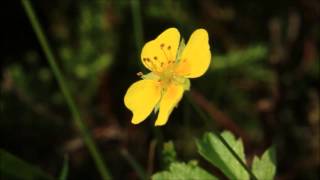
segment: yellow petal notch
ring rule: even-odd
[[[177,75],[183,76],[187,78],[196,78],[202,76],[207,70],[210,64],[211,59],[211,55],[209,42],[208,35],[207,31],[204,29],[196,29],[198,30],[194,31],[189,40],[182,54],[181,58],[177,67],[175,71]]]
[[[145,120],[159,101],[161,96],[161,91],[159,83],[157,81],[149,80],[141,80],[131,85],[127,91],[125,96],[124,99],[125,106],[133,113],[133,117],[131,121],[133,124],[137,124]]]

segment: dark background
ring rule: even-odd
[[[194,140],[213,127],[223,130],[229,130],[244,140],[249,164],[254,154],[260,155],[265,149],[274,144],[277,151],[277,179],[316,179],[319,168],[319,74],[320,2],[315,0],[298,0],[288,1],[264,0],[224,1],[220,0],[178,1],[168,0],[160,1],[152,0],[140,2],[140,9],[134,9],[137,1],[69,0],[45,1],[31,1],[51,46],[56,58],[83,118],[88,125],[115,179],[138,179],[135,172],[120,152],[127,151],[147,170],[153,169],[152,173],[161,169],[161,148],[164,141],[173,140],[180,160],[198,159],[201,165],[211,172],[218,172],[197,155]],[[55,176],[59,175],[65,154],[69,154],[69,179],[99,179],[99,175],[90,156],[81,139],[63,97],[25,13],[20,1],[3,2],[2,19],[1,95],[0,147],[5,150]],[[144,42],[151,40],[169,27],[177,27],[186,40],[195,29],[202,27],[209,32],[212,55],[212,63],[207,73],[201,78],[192,80],[190,96],[199,107],[204,109],[213,119],[211,127],[206,126],[184,98],[172,114],[166,126],[159,128],[153,127],[155,116],[152,116],[136,127],[130,123],[131,113],[123,105],[123,97],[128,87],[139,78],[136,73],[140,71],[147,72],[140,63],[140,51]],[[152,142],[157,142],[152,167],[148,156]],[[132,17],[136,15],[142,22],[142,26]],[[135,14],[135,10],[142,14]]]

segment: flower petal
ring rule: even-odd
[[[194,31],[189,40],[183,52],[175,71],[176,74],[182,76],[189,78],[195,78],[203,75],[207,70],[210,64],[211,59],[211,55],[207,31],[204,29],[196,29],[198,30]]]
[[[166,69],[168,65],[173,63],[175,60],[178,47],[180,38],[180,34],[178,30],[175,28],[169,28],[159,35],[156,39],[152,40],[145,44],[142,50],[141,57],[142,63],[143,63],[145,67],[154,72],[161,72],[165,69]]]
[[[171,113],[173,109],[178,103],[181,99],[183,95],[184,89],[182,85],[178,85],[173,83],[171,83],[163,95],[160,101],[160,105],[158,117],[155,123],[156,126],[160,126],[165,125],[168,120],[168,118]]]
[[[161,96],[161,92],[160,85],[157,81],[149,80],[141,80],[137,82],[136,82],[130,86],[125,95],[124,100],[125,105],[128,109],[132,111],[133,115],[132,121],[130,121],[134,124],[137,124],[145,120],[159,101]]]

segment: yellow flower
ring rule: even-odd
[[[124,102],[127,108],[133,112],[132,124],[137,124],[145,120],[154,109],[155,113],[159,110],[158,116],[155,125],[160,126],[165,125],[173,109],[181,99],[185,90],[189,90],[190,83],[188,78],[196,78],[202,76],[208,69],[211,59],[210,49],[207,30],[202,29],[198,29],[194,31],[186,46],[184,43],[183,38],[180,43],[180,32],[175,28],[169,28],[162,33],[155,39],[150,41],[144,45],[141,55],[141,60],[145,67],[151,71],[149,74],[143,75],[139,73],[142,77],[142,80],[137,81],[129,87],[124,98]]]

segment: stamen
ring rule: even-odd
[[[167,48],[169,56],[169,57],[173,62],[174,64],[175,62],[175,57],[173,57],[171,49],[173,48],[169,45]]]
[[[155,56],[154,55],[153,60],[151,60],[149,59],[152,64],[156,70],[160,65],[160,61],[159,63],[158,58],[159,57]]]
[[[138,72],[137,75],[138,76],[140,77],[144,75],[143,74],[142,72]]]
[[[162,43],[161,42],[160,47],[167,60],[168,62],[169,60],[169,59],[164,49],[163,49],[165,45],[166,44]],[[168,47],[170,47],[169,45]]]
[[[162,51],[165,56],[166,60],[165,62],[162,66],[162,62],[161,65],[162,68],[164,64],[165,65],[164,69],[165,67],[166,69],[168,65],[169,66],[172,62],[173,63],[177,62],[175,61],[175,57],[172,56],[172,51],[171,53],[172,47],[171,45],[166,46],[166,49],[165,47],[164,49],[165,45],[166,44],[162,43],[161,42],[160,47]]]
[[[156,72],[159,72],[157,66],[154,62],[155,61],[151,61],[148,57],[147,59],[148,63],[150,63],[152,67],[153,68],[149,68]]]
[[[154,67],[150,66],[150,59],[148,58],[143,58],[143,59],[145,66],[151,70],[154,70]],[[151,65],[152,65],[152,64],[151,63]]]

